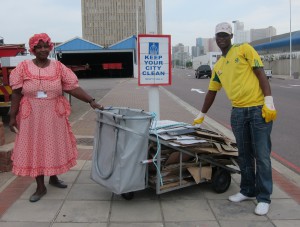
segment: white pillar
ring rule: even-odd
[[[145,0],[145,6],[146,24],[146,33],[149,34],[157,34],[157,22],[156,5],[156,0]]]
[[[146,34],[157,34],[157,23],[156,4],[156,0],[145,0],[145,6],[146,26]],[[149,110],[150,112],[154,112],[156,115],[157,120],[160,120],[160,110],[159,91],[159,87],[157,86],[150,86],[148,92]]]

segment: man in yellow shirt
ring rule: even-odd
[[[256,197],[258,203],[254,212],[258,215],[264,215],[268,213],[270,204],[273,184],[272,179],[272,170],[270,157],[271,149],[271,140],[270,136],[273,122],[276,118],[276,112],[271,94],[271,89],[263,68],[263,64],[258,54],[248,43],[231,45],[232,33],[232,28],[230,24],[224,22],[217,25],[215,32],[217,45],[222,50],[222,55],[214,67],[211,78],[207,94],[201,111],[194,121],[194,125],[202,123],[206,114],[213,103],[218,91],[223,87],[228,97],[232,104],[231,121],[232,130],[235,136],[239,152],[238,160],[241,172],[241,177],[240,192],[234,195],[228,197],[231,202],[239,202]]]

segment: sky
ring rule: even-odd
[[[292,31],[300,30],[300,0],[195,0],[162,0],[163,28],[163,34],[171,35],[171,43],[174,45],[181,43],[187,46],[194,46],[198,37],[207,38],[214,38],[214,33],[215,25],[225,21],[230,23],[236,20],[244,23],[244,30],[264,28],[271,26],[275,27],[277,31],[277,35],[290,32],[290,24]],[[77,36],[82,37],[81,8],[81,0],[0,0],[1,13],[0,14],[0,36],[4,38],[4,43],[8,44],[27,43],[29,38],[34,34],[44,32],[48,33],[54,42],[65,42]]]

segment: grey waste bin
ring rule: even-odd
[[[145,112],[142,110],[118,107],[114,107],[110,109],[101,111],[97,109],[97,125],[95,133],[91,174],[91,179],[115,193],[120,194],[145,189],[146,185],[146,165],[140,162],[147,159],[149,130],[151,122],[154,117],[151,113]]]
[[[293,75],[294,79],[299,79],[299,72],[294,72]]]

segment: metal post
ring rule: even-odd
[[[291,27],[291,0],[289,1],[290,5],[290,77],[292,77],[292,42]]]
[[[135,64],[136,62],[134,69],[134,77],[137,78],[139,77],[138,72],[138,64],[139,66],[138,57],[138,42],[139,26],[139,20],[138,16],[139,4],[139,0],[136,0],[136,42],[135,59]]]
[[[138,37],[139,31],[138,33],[139,28],[138,30],[139,25],[138,27],[139,23],[139,22],[138,19],[139,21],[138,15],[138,11],[139,7],[137,6],[139,6],[138,1],[140,0],[136,0],[136,34]]]
[[[157,34],[157,27],[156,0],[145,0],[145,6],[146,26],[146,33],[149,34]],[[157,86],[151,86],[150,85],[148,94],[149,104],[149,110],[150,112],[154,112],[156,115],[156,119],[160,121],[160,110],[159,91],[159,87]]]

